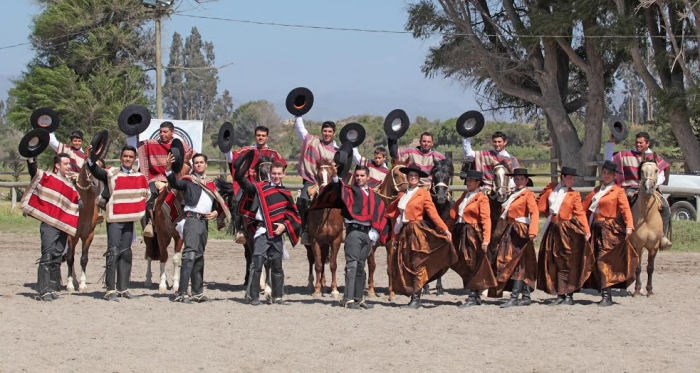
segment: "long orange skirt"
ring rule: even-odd
[[[592,238],[596,259],[596,263],[591,276],[584,286],[586,288],[601,290],[610,287],[625,289],[635,281],[636,277],[636,269],[639,264],[639,257],[629,241],[625,240],[625,226],[617,220],[610,219],[610,220],[599,222],[594,222],[592,229]]]
[[[595,258],[591,244],[585,240],[585,233],[574,220],[550,224],[543,236],[539,252],[537,283],[537,289],[542,290],[550,294],[562,295],[575,292],[581,288],[592,272],[595,262]]]
[[[535,288],[537,279],[537,261],[534,246],[534,242],[530,240],[528,232],[529,226],[525,223],[515,222],[508,225],[496,249],[497,251],[495,261],[496,275],[498,284],[496,289],[500,292],[504,290],[512,291],[512,280],[517,280],[524,281],[530,288]]]
[[[461,276],[463,280],[464,288],[481,291],[496,286],[496,280],[486,253],[481,247],[482,243],[482,233],[476,230],[472,225],[461,223],[456,225],[452,232],[453,236],[453,244],[457,252],[457,261],[450,267]]]

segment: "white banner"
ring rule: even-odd
[[[188,145],[197,152],[202,152],[203,125],[203,121],[191,120],[178,120],[156,119],[152,119],[148,128],[139,135],[139,142],[148,139],[159,139],[160,124],[163,122],[168,121],[172,122],[175,128],[175,133],[174,137],[179,138],[184,143]]]

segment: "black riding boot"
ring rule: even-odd
[[[573,305],[574,303],[573,297],[573,293],[567,293],[565,297],[563,302],[560,304],[569,305]]]
[[[530,286],[523,282],[521,293],[522,293],[522,299],[516,304],[519,306],[528,306],[532,304],[531,296],[530,295],[531,291]]]
[[[192,251],[187,251],[182,256],[182,261],[180,273],[179,290],[175,295],[174,301],[176,302],[191,303],[191,299],[187,296],[188,286],[194,269],[195,253]]]
[[[470,288],[468,297],[465,303],[461,304],[458,308],[467,308],[473,306],[477,306],[481,304],[478,291],[471,289]]]
[[[299,198],[297,201],[297,205],[301,221],[301,232],[300,237],[305,240],[308,239],[308,213],[309,201]],[[303,245],[307,243],[301,242]]]
[[[602,298],[598,305],[604,307],[613,305],[612,296],[610,287],[602,289]]]
[[[419,290],[411,296],[411,298],[410,302],[406,305],[401,307],[401,308],[408,309],[417,309],[421,307],[421,302],[420,297],[421,299],[421,294],[420,290]]]
[[[50,293],[52,288],[50,278],[51,275],[50,270],[50,262],[40,262],[38,268],[37,278],[38,292],[37,300],[48,301],[54,300]]]
[[[105,285],[107,291],[104,298],[111,301],[117,301],[116,282],[116,266],[118,251],[119,249],[116,247],[110,247],[104,255],[105,259]]]
[[[54,300],[59,298],[58,292],[62,289],[60,289],[61,285],[61,274],[60,267],[61,263],[60,260],[57,262],[52,262],[50,266],[50,276],[49,278],[51,290],[50,291],[51,296]]]
[[[662,219],[663,225],[663,229],[664,237],[662,237],[660,244],[660,249],[667,249],[671,247],[672,243],[668,237],[668,234],[671,222],[671,217],[672,217],[669,204],[663,197],[660,197],[661,201],[661,205],[660,214]]]
[[[133,252],[130,248],[119,254],[116,265],[117,279],[117,283],[116,288],[120,296],[129,299],[133,297],[129,292],[130,277],[132,265]]]
[[[519,305],[518,304],[518,298],[522,289],[524,282],[521,280],[514,280],[513,285],[513,287],[510,298],[507,302],[500,305],[500,308],[506,308]]]
[[[255,305],[260,305],[260,299],[259,301],[260,291],[260,279],[263,265],[265,260],[263,256],[257,255],[253,257],[251,262],[250,275],[247,287],[246,298],[250,304]]]
[[[191,286],[192,290],[192,299],[199,303],[204,302],[210,299],[204,295],[203,290],[203,283],[204,285],[203,277],[205,260],[203,254],[200,258],[195,259],[193,267]]]
[[[286,304],[283,298],[284,290],[284,274],[282,266],[282,257],[279,257],[271,260],[270,264],[271,270],[270,268],[271,288],[271,303]]]

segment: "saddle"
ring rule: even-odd
[[[627,188],[625,191],[627,196],[630,208],[632,208],[636,202],[638,198],[638,192],[639,192],[638,188]],[[656,200],[658,204],[658,209],[661,210],[663,206],[661,199],[663,197],[658,189],[656,189],[653,195]]]

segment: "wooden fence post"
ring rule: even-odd
[[[11,208],[12,210],[16,209],[17,193],[16,189],[15,187],[11,187]]]
[[[554,148],[550,148],[550,166],[551,182],[553,183],[557,183],[558,181],[558,176],[557,178],[558,170],[558,162],[556,158],[556,152]]]
[[[451,151],[446,151],[445,153],[445,157],[448,159],[453,159],[453,152]]]

